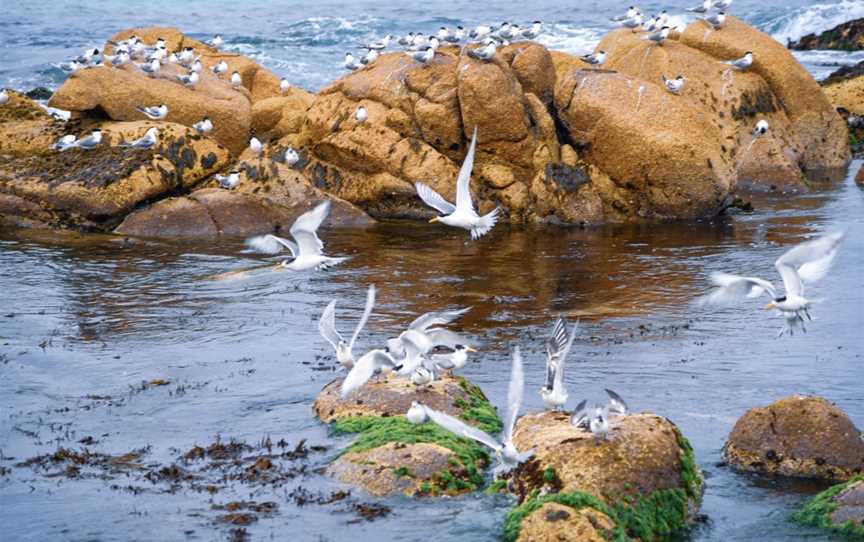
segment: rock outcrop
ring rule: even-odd
[[[813,33],[803,36],[799,40],[789,43],[788,48],[796,50],[808,50],[819,49],[853,51],[864,49],[864,18],[845,22],[835,27],[818,34]]]
[[[821,528],[839,533],[850,539],[859,540],[864,540],[864,477],[858,476],[848,482],[837,485],[819,494],[807,503],[793,515],[793,520],[803,524]]]
[[[0,107],[0,161],[13,157],[20,157],[39,154],[46,154],[50,152],[50,147],[63,133],[63,123],[55,120],[51,117],[34,101],[19,93],[10,91],[8,102]]]
[[[200,137],[188,128],[177,124],[145,122],[103,123],[103,143],[94,150],[73,149],[62,152],[50,151],[22,156],[13,155],[0,160],[0,193],[5,194],[4,216],[19,217],[4,221],[19,225],[73,225],[84,230],[103,230],[112,228],[128,213],[140,204],[179,191],[190,189],[229,163],[229,152],[212,140]],[[141,137],[151,127],[159,128],[159,143],[151,149],[135,149],[119,146],[124,142]]]
[[[643,540],[658,540],[684,527],[695,516],[702,494],[702,478],[689,445],[674,425],[663,417],[647,414],[635,414],[613,418],[613,430],[607,440],[597,440],[590,433],[571,424],[567,412],[545,412],[523,416],[517,423],[513,438],[517,448],[534,450],[534,456],[514,472],[510,485],[522,503],[509,514],[505,529],[506,538],[514,540],[550,539],[581,540],[565,531],[570,525],[569,519],[584,525],[584,514],[599,514],[611,524],[600,522],[587,536],[601,536],[607,530]],[[568,507],[570,516],[563,516],[557,506],[548,514],[550,502]],[[527,537],[521,535],[525,520],[533,533]]]
[[[312,407],[320,420],[332,423],[334,434],[356,434],[356,438],[327,469],[328,474],[343,482],[361,487],[369,493],[378,496],[398,494],[424,496],[453,495],[478,489],[484,482],[482,471],[490,462],[488,450],[478,443],[452,434],[430,422],[413,426],[404,416],[414,400],[463,419],[493,434],[500,431],[501,425],[493,408],[479,389],[460,377],[445,377],[437,379],[427,388],[419,389],[404,378],[385,375],[375,379],[346,399],[339,397],[340,378],[326,385]]]
[[[822,398],[794,396],[777,401],[766,407],[751,409],[738,420],[728,438],[724,451],[725,458],[733,468],[744,471],[787,476],[842,481],[864,472],[864,442],[859,431],[852,422],[839,408]]]

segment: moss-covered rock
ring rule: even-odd
[[[725,457],[733,468],[744,471],[799,477],[844,481],[864,472],[864,442],[859,431],[852,422],[838,407],[819,397],[794,396],[782,399],[765,407],[751,409],[738,420],[729,437],[724,450]]]
[[[793,520],[803,524],[821,528],[840,533],[853,540],[864,540],[864,476],[857,476],[848,482],[836,485],[814,497],[792,516]]]
[[[9,101],[0,108],[0,155],[8,157],[35,154],[45,154],[51,152],[49,147],[62,135],[63,123],[52,119],[36,102],[17,92],[9,91]]]
[[[337,396],[341,378],[327,385],[315,403],[315,411],[323,421],[332,421],[334,435],[357,434],[356,438],[327,469],[328,473],[343,482],[359,486],[371,494],[381,496],[400,493],[421,496],[455,495],[479,489],[484,483],[483,470],[491,463],[488,449],[473,440],[459,437],[430,422],[417,425],[409,423],[404,415],[414,400],[449,413],[494,434],[500,431],[501,423],[494,409],[479,389],[460,377],[446,377],[439,379],[427,390],[419,390],[405,379],[388,376],[372,381],[345,402]]]
[[[621,534],[621,530],[607,514],[591,506],[571,507],[565,498],[559,502],[552,500],[546,502],[536,501],[540,506],[524,516],[520,523],[515,523],[515,516],[508,516],[508,520],[514,518],[507,526],[511,529],[518,529],[518,534],[514,535],[510,530],[505,531],[505,539],[523,542],[606,542]],[[535,508],[531,505],[528,509]]]
[[[614,429],[607,440],[596,440],[589,432],[572,426],[566,413],[546,412],[522,417],[517,424],[513,439],[519,449],[534,449],[535,455],[514,473],[511,486],[522,504],[511,512],[505,527],[507,540],[518,540],[522,521],[529,516],[533,517],[532,528],[552,532],[568,528],[570,521],[545,521],[535,512],[551,501],[578,510],[588,507],[600,512],[614,522],[613,539],[658,540],[684,528],[695,515],[702,495],[702,476],[695,462],[692,449],[675,425],[664,418],[648,414],[636,414],[613,419]],[[597,536],[607,536],[610,529],[603,526]]]

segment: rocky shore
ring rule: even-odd
[[[472,187],[481,213],[500,206],[503,219],[515,223],[601,224],[710,217],[724,211],[736,194],[752,191],[806,191],[803,174],[845,167],[849,156],[847,127],[819,86],[782,45],[732,16],[720,32],[697,20],[659,47],[625,30],[610,31],[597,47],[609,53],[601,69],[529,41],[502,47],[490,62],[474,59],[456,47],[443,47],[426,67],[399,53],[383,53],[375,63],[344,76],[316,94],[292,87],[282,91],[278,77],[243,55],[221,52],[172,28],[133,28],[112,37],[113,43],[136,34],[147,44],[163,37],[169,49],[190,47],[203,63],[200,82],[192,89],[175,80],[182,68],[170,65],[151,78],[133,64],[82,69],[71,75],[50,99],[49,106],[72,112],[69,122],[56,120],[30,99],[16,93],[0,110],[0,225],[68,228],[145,236],[206,237],[279,231],[323,197],[335,201],[330,226],[366,226],[378,219],[431,217],[430,210],[417,199],[412,183],[422,180],[447,198],[454,195],[456,174],[475,126],[479,140]],[[108,137],[97,149],[59,152],[48,148],[64,134],[84,135],[100,127]],[[159,143],[146,151],[117,146],[157,127]],[[723,62],[744,55],[743,42],[755,54],[752,69],[738,71]],[[137,107],[166,104],[170,113],[163,121],[146,120]],[[209,70],[224,60],[243,82],[237,87]],[[213,175],[237,171],[241,180],[235,190],[222,190]],[[661,79],[684,73],[687,82],[680,95],[667,91]],[[190,127],[206,116],[214,123],[211,133],[202,136]],[[757,138],[752,130],[759,119],[770,122],[769,134]],[[260,156],[247,148],[252,133],[265,143]],[[369,112],[366,122],[357,122],[352,113],[362,105]],[[295,149],[300,159],[290,164],[283,158],[287,149]]]
[[[789,48],[795,50],[808,50],[821,49],[832,50],[855,51],[864,49],[864,18],[844,22],[835,27],[818,34],[812,33],[804,36],[797,40],[788,44]]]

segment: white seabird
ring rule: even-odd
[[[237,88],[241,87],[243,83],[242,78],[239,72],[238,71],[234,71],[231,76],[230,81],[232,87]]]
[[[8,91],[5,89],[0,89],[0,105],[4,105],[9,102],[10,98]]]
[[[497,46],[494,41],[491,40],[487,43],[480,47],[472,49],[467,49],[467,54],[473,58],[485,61],[491,60],[496,55]]]
[[[128,143],[124,143],[119,146],[126,147],[140,149],[149,149],[156,145],[158,138],[158,128],[152,127],[146,131],[145,135],[140,138]]]
[[[640,10],[634,6],[630,6],[625,14],[626,15],[612,17],[609,21],[616,22],[620,22],[627,19],[633,19],[636,15],[640,14]]]
[[[240,179],[240,172],[235,170],[230,172],[227,176],[217,174],[213,176],[219,183],[221,187],[229,190],[234,188],[239,185]]]
[[[424,406],[420,403],[416,401],[412,401],[411,407],[410,407],[405,416],[408,422],[416,425],[426,423],[429,419]]]
[[[734,68],[740,70],[745,70],[751,67],[753,63],[753,54],[751,51],[747,51],[744,56],[738,59],[727,61],[723,63],[728,64]]]
[[[190,71],[187,75],[177,75],[175,76],[177,80],[187,87],[194,87],[198,83],[200,78],[199,73],[194,71]]]
[[[453,352],[444,354],[435,354],[431,356],[431,361],[437,371],[450,371],[460,369],[466,365],[469,352],[477,352],[474,348],[465,345],[457,344]]]
[[[755,277],[746,277],[722,273],[712,273],[710,279],[717,287],[712,293],[702,298],[700,303],[718,306],[727,305],[745,298],[756,298],[766,293],[773,299],[763,308],[778,310],[786,321],[786,325],[780,330],[778,337],[788,332],[791,336],[798,325],[806,332],[803,315],[810,319],[809,309],[814,302],[804,297],[804,284],[816,282],[826,274],[830,268],[845,234],[841,232],[836,232],[797,245],[778,258],[775,263],[775,267],[781,276],[785,289],[785,295],[781,296],[771,282]]]
[[[419,197],[428,205],[444,215],[431,219],[429,223],[440,222],[449,226],[461,228],[470,231],[472,240],[478,239],[490,231],[495,225],[497,221],[498,209],[497,207],[484,216],[479,216],[474,207],[470,192],[470,181],[475,155],[477,136],[477,128],[475,127],[469,149],[459,173],[456,184],[456,205],[449,202],[427,185],[419,182],[414,184]]]
[[[149,62],[141,64],[136,64],[136,66],[144,72],[149,75],[155,75],[160,71],[161,67],[161,63],[159,59],[154,59]]]
[[[758,121],[753,130],[753,134],[758,137],[765,135],[769,130],[769,124],[766,120],[762,119]]]
[[[365,354],[359,358],[343,381],[340,390],[340,394],[343,399],[361,387],[373,377],[378,372],[384,369],[388,369],[392,370],[398,367],[392,356],[383,350],[375,349]]]
[[[418,62],[424,65],[428,64],[435,56],[435,48],[429,46],[423,51],[407,51],[406,54],[413,59]]]
[[[712,6],[713,0],[704,0],[702,4],[698,6],[691,8],[687,8],[686,11],[696,13],[706,13],[710,10]]]
[[[359,106],[354,113],[354,117],[357,122],[363,124],[368,118],[368,114],[367,109],[363,106]]]
[[[85,150],[91,150],[95,148],[101,144],[102,140],[102,133],[101,129],[97,129],[93,130],[90,135],[84,138],[79,139],[75,142],[73,146]]]
[[[685,77],[679,74],[676,78],[672,79],[667,79],[664,74],[661,76],[665,87],[668,91],[674,94],[680,94],[684,87],[685,83]]]
[[[163,104],[153,107],[136,107],[136,109],[147,117],[151,120],[162,120],[166,118],[169,111],[167,105]]]
[[[229,67],[228,63],[223,59],[218,62],[218,63],[211,67],[211,70],[215,75],[220,76],[228,71]]]
[[[345,56],[343,63],[344,68],[353,71],[358,69],[363,66],[357,62],[354,57],[352,53],[348,52]]]
[[[508,391],[507,406],[502,435],[500,440],[477,428],[468,424],[457,418],[425,406],[426,413],[430,420],[445,429],[459,436],[470,438],[490,448],[495,453],[498,463],[494,470],[496,476],[508,472],[532,456],[534,451],[521,452],[516,448],[512,440],[514,427],[522,402],[524,387],[524,376],[520,351],[518,346],[513,349],[511,376]]]
[[[336,329],[335,316],[335,311],[337,300],[332,300],[325,309],[319,321],[319,332],[332,346],[336,353],[337,360],[341,366],[347,369],[353,368],[355,363],[353,352],[353,347],[360,333],[366,324],[374,306],[376,291],[374,284],[368,287],[364,310],[352,335],[350,342],[346,342]],[[283,245],[291,242],[272,235],[266,236],[271,241],[278,242]]]
[[[192,127],[201,135],[205,135],[211,132],[213,128],[213,124],[209,117],[205,116],[201,121],[194,123]]]
[[[605,61],[606,57],[606,53],[603,49],[594,53],[584,55],[580,57],[583,61],[589,64],[597,66],[602,65]]]
[[[714,28],[715,30],[721,28],[725,24],[726,16],[725,12],[721,11],[720,12],[704,17],[703,21],[704,20]]]
[[[294,166],[296,164],[300,161],[300,157],[297,151],[293,147],[288,147],[284,152],[283,158],[286,165],[290,166]]]
[[[578,324],[574,326],[568,338],[565,319],[558,318],[554,324],[552,334],[547,341],[546,376],[544,385],[540,390],[540,394],[547,409],[558,410],[566,404],[568,396],[564,382],[564,365],[577,331]]]
[[[532,26],[521,31],[521,37],[522,37],[528,40],[534,40],[541,35],[543,29],[543,25],[542,21],[537,20],[532,23]]]
[[[209,42],[209,46],[210,45],[216,49],[220,49],[224,43],[224,39],[219,35],[218,34]]]
[[[294,271],[303,271],[311,269],[322,270],[348,260],[350,257],[330,257],[323,254],[323,243],[317,235],[317,230],[329,214],[331,202],[326,200],[296,219],[289,231],[295,242],[283,238],[280,244],[294,255],[294,260],[285,260],[281,264],[284,268]],[[246,243],[249,247],[262,253],[273,254],[273,243],[263,239],[268,236],[259,236],[248,239]]]
[[[62,137],[56,142],[50,146],[51,149],[59,151],[63,151],[75,147],[75,143],[77,138],[75,135],[70,134]]]
[[[425,313],[412,321],[405,332],[395,338],[387,340],[387,349],[395,355],[409,357],[406,349],[406,345],[416,349],[423,355],[436,346],[445,346],[453,348],[460,344],[464,345],[468,343],[459,335],[439,327],[452,323],[471,310],[470,306],[461,309],[446,311],[436,311]],[[413,370],[414,359],[406,369]],[[420,333],[416,335],[409,332]]]
[[[262,143],[253,132],[250,138],[249,143],[249,148],[252,152],[256,156],[260,155],[263,149],[263,145]]]
[[[660,30],[649,35],[646,39],[660,45],[667,39],[670,32],[670,29],[667,25],[660,29]]]
[[[280,92],[281,94],[285,94],[291,87],[291,85],[287,78],[282,78],[280,81]]]

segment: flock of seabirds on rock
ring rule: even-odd
[[[335,317],[336,300],[330,302],[319,320],[319,332],[335,349],[337,361],[348,373],[341,385],[341,397],[348,398],[377,374],[387,371],[421,388],[429,386],[439,375],[463,368],[473,350],[468,339],[446,328],[470,309],[426,313],[413,321],[398,337],[388,340],[385,349],[374,349],[355,359],[353,348],[374,307],[376,290],[370,285],[364,311],[348,343],[337,331]],[[827,274],[845,234],[833,233],[796,245],[774,262],[786,290],[783,296],[769,280],[716,272],[709,276],[716,289],[700,299],[702,305],[725,306],[738,301],[769,295],[771,300],[764,308],[777,310],[786,322],[777,337],[803,327],[813,302],[804,297],[804,287]],[[497,48],[513,41],[536,39],[543,31],[543,22],[536,21],[526,28],[506,22],[498,27],[480,26],[468,31],[459,25],[454,31],[443,27],[433,36],[411,33],[398,39],[390,35],[361,47],[368,51],[357,61],[351,52],[345,55],[344,67],[352,71],[375,62],[380,52],[394,43],[404,47],[409,58],[424,65],[432,61],[441,44],[465,46],[468,55],[485,62],[494,58]],[[522,357],[518,346],[513,349],[511,373],[502,436],[498,439],[456,418],[415,401],[405,415],[411,423],[433,422],[450,432],[475,440],[493,450],[498,461],[495,474],[505,473],[531,456],[531,451],[519,452],[512,442],[513,430],[522,403],[524,383]],[[103,66],[116,67],[132,62],[145,73],[154,76],[165,62],[188,67],[188,74],[176,76],[177,83],[193,89],[199,81],[203,66],[191,47],[169,53],[162,38],[150,47],[136,36],[114,43],[114,55],[103,55],[95,48],[60,66],[67,72]],[[330,201],[325,201],[298,217],[289,231],[294,241],[269,234],[250,238],[246,242],[251,249],[264,254],[277,254],[287,250],[292,256],[279,265],[291,271],[323,270],[350,258],[325,256],[317,231],[330,212]],[[421,182],[414,184],[419,198],[442,215],[429,220],[469,231],[472,240],[479,240],[497,224],[498,208],[481,217],[475,209],[469,187],[477,141],[476,127],[457,179],[455,205]],[[546,343],[546,378],[540,394],[547,409],[564,410],[569,397],[564,384],[564,365],[579,326],[577,322],[568,334],[565,320],[558,318]],[[609,418],[627,415],[628,407],[619,395],[607,388],[608,404],[590,407],[582,400],[571,413],[571,423],[604,440],[616,424]],[[619,26],[648,33],[646,39],[661,46],[671,29],[667,12],[648,18],[633,6],[624,15],[613,19]],[[722,29],[731,0],[706,0],[700,5],[687,11],[698,13],[714,30]],[[91,150],[102,144],[101,130],[95,130],[82,140],[67,134],[52,146],[60,152],[73,148]],[[158,143],[158,128],[150,128],[142,138],[121,145],[147,150]],[[170,114],[167,105],[141,106],[138,111],[151,120],[164,120]],[[728,62],[730,69],[747,70],[753,64],[753,54],[749,51],[742,58]],[[670,93],[679,94],[684,90],[685,76],[662,80]],[[240,181],[239,170],[216,178],[224,188],[235,188]],[[607,53],[601,50],[581,58],[596,67],[603,64]],[[204,137],[214,128],[207,116],[192,127]],[[230,67],[224,59],[210,69],[219,78],[228,73]],[[300,161],[296,149],[285,150],[285,162],[290,166]],[[248,147],[259,156],[264,145],[253,133]],[[758,138],[769,130],[766,120],[760,120],[753,131]],[[361,105],[353,116],[359,123],[366,122],[369,113]],[[234,88],[242,87],[241,75],[235,70],[228,78]],[[217,49],[225,43],[219,35],[208,43]],[[51,115],[67,121],[63,111],[47,108]],[[10,101],[6,90],[0,91],[0,107]],[[283,78],[280,89],[284,94],[292,85]]]

